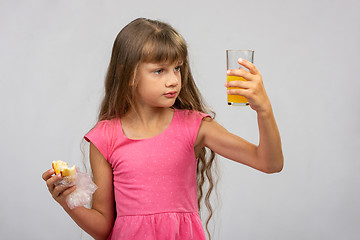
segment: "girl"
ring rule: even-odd
[[[210,117],[192,77],[188,61],[187,47],[183,38],[170,26],[162,22],[145,19],[136,19],[121,30],[115,41],[105,83],[105,96],[102,102],[97,125],[84,137],[90,144],[90,161],[94,181],[99,189],[94,193],[91,209],[80,207],[70,210],[66,203],[65,199],[76,187],[55,186],[54,183],[62,179],[51,169],[45,172],[43,177],[53,197],[79,226],[96,239],[155,239],[159,240],[180,239],[206,239],[199,215],[199,202],[203,195],[202,188],[205,174],[210,180],[210,189],[205,200],[208,206],[212,186],[211,167],[215,152],[227,158],[267,173],[281,172],[283,160],[280,137],[269,100],[262,83],[262,77],[254,65],[240,58],[238,63],[247,68],[250,72],[240,69],[229,70],[227,74],[244,77],[248,82],[236,81],[226,83],[225,87],[239,87],[244,88],[228,90],[229,94],[243,95],[247,98],[252,109],[257,112],[260,135],[260,141],[258,147],[229,132]],[[205,161],[205,147],[211,150],[210,159]]]

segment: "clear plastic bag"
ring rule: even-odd
[[[76,185],[76,190],[69,195],[66,200],[67,204],[70,209],[74,209],[76,207],[87,205],[91,200],[92,195],[96,190],[98,187],[93,182],[89,174],[84,173],[80,172],[76,172],[76,175],[71,177],[65,177],[60,181],[59,181],[55,184],[58,185],[71,186]]]

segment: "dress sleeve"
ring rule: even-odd
[[[111,129],[110,122],[109,120],[105,120],[97,123],[95,127],[88,132],[84,137],[85,140],[94,144],[95,146],[101,153],[108,162],[111,152],[112,133]]]
[[[201,123],[203,118],[208,117],[212,117],[208,114],[196,111],[191,111],[189,114],[189,116],[191,120],[189,125],[188,126],[190,136],[190,140],[192,144],[194,144],[196,140]]]

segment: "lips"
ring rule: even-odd
[[[169,98],[173,98],[176,97],[177,93],[176,91],[170,91],[172,92],[168,92],[165,94],[164,95]]]

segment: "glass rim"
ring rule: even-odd
[[[256,50],[248,49],[226,49],[225,48],[226,52],[232,51],[247,52],[253,52]]]

